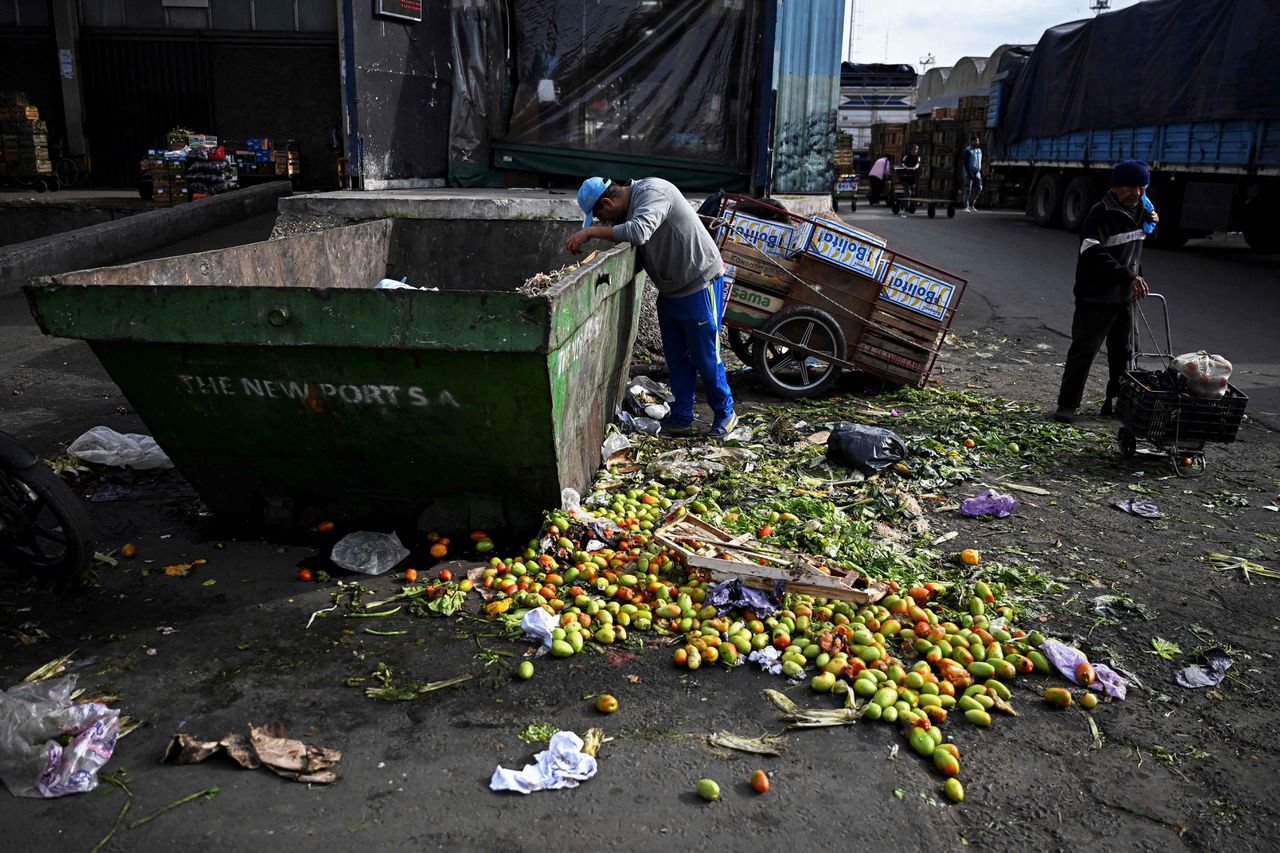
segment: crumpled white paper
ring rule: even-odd
[[[781,654],[774,646],[766,646],[762,649],[752,651],[748,656],[749,661],[757,663],[763,670],[775,675],[780,675],[782,671]]]
[[[551,790],[576,787],[579,783],[593,777],[597,771],[597,763],[595,758],[582,752],[584,741],[572,731],[560,731],[551,737],[548,748],[535,756],[535,762],[518,771],[497,767],[490,783],[491,791],[512,791],[523,794],[541,790]]]
[[[552,631],[559,626],[558,618],[539,607],[535,607],[527,612],[521,620],[521,627],[526,635],[542,640],[544,646],[548,648],[552,645]]]

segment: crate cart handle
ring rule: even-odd
[[[1130,370],[1138,370],[1137,363],[1140,358],[1160,358],[1167,368],[1172,361],[1173,355],[1170,321],[1165,297],[1161,294],[1152,292],[1145,298],[1158,300],[1163,314],[1166,348],[1162,353],[1158,348],[1158,341],[1142,308],[1143,300],[1135,301],[1130,339],[1131,345]],[[1141,347],[1143,327],[1154,351],[1150,352],[1142,352]]]

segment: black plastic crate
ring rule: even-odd
[[[1229,443],[1235,440],[1248,400],[1247,396],[1230,384],[1224,397],[1217,399],[1197,397],[1174,390],[1163,390],[1164,374],[1145,371],[1128,371],[1121,377],[1117,413],[1124,424],[1136,438],[1159,444],[1169,442],[1206,441]]]

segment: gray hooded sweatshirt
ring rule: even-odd
[[[663,297],[678,298],[696,293],[723,272],[723,263],[715,243],[691,206],[674,185],[660,178],[644,178],[632,182],[626,220],[612,228],[616,241],[631,243],[637,249],[641,265]]]

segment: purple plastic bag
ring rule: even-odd
[[[960,510],[962,514],[973,517],[987,515],[992,515],[998,518],[1003,518],[1011,515],[1017,505],[1017,501],[1013,496],[1000,493],[993,489],[989,489],[973,497],[967,498],[961,503]]]
[[[1058,669],[1060,673],[1079,686],[1075,676],[1076,670],[1081,663],[1089,663],[1088,659],[1081,651],[1049,638],[1041,645],[1040,650],[1051,663]],[[1119,700],[1125,700],[1127,693],[1127,682],[1118,674],[1104,664],[1092,664],[1095,674],[1095,681],[1088,689],[1101,691]]]
[[[1179,671],[1175,677],[1175,681],[1181,686],[1192,689],[1206,687],[1215,686],[1221,683],[1234,662],[1219,647],[1207,651],[1203,654],[1210,667],[1190,666]]]
[[[740,579],[732,579],[716,584],[705,598],[706,603],[716,607],[718,615],[723,615],[734,609],[748,609],[754,611],[759,618],[770,616],[778,609],[783,593],[783,581],[777,581],[775,590],[772,596],[767,592],[744,585]]]
[[[1154,502],[1135,499],[1127,499],[1113,504],[1114,507],[1130,514],[1150,519],[1161,518],[1162,514]]]

